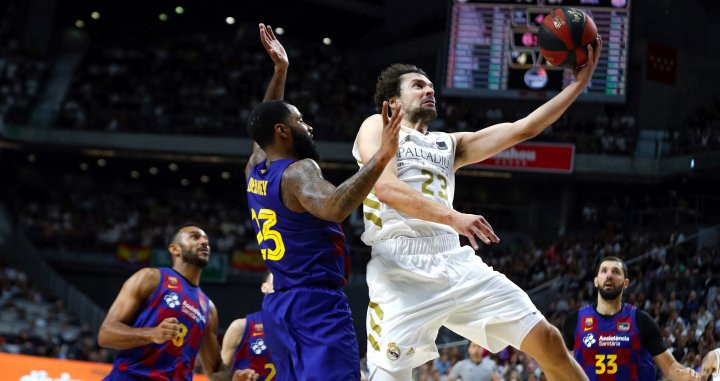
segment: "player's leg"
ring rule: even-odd
[[[412,377],[412,368],[401,369],[394,371],[390,371],[376,365],[369,361],[368,362],[368,366],[369,374],[368,381],[411,381]]]
[[[448,290],[449,279],[445,270],[445,257],[442,251],[453,244],[459,247],[457,237],[451,235],[448,239],[437,237],[387,240],[373,247],[373,257],[367,267],[367,279],[370,301],[366,316],[367,342],[367,361],[389,373],[409,370],[439,356],[435,343],[439,329],[454,306],[453,296]]]
[[[290,326],[285,318],[286,304],[285,292],[277,292],[266,295],[263,301],[262,312],[265,337],[270,353],[270,359],[276,370],[275,381],[289,381],[297,379],[294,367],[294,363],[293,354],[297,352],[294,338],[289,331]]]
[[[298,345],[295,368],[298,379],[307,381],[318,380],[360,380],[360,360],[357,340],[349,306],[345,294],[340,290],[335,290],[320,288],[302,287],[290,292],[295,294],[292,311],[293,321],[293,334]]]
[[[537,361],[549,381],[562,380],[589,380],[582,369],[574,359],[566,348],[560,332],[544,319],[535,325],[522,342],[519,349],[524,352]]]
[[[466,247],[451,258],[447,265],[457,281],[452,287],[455,293],[458,305],[445,323],[446,327],[488,349],[492,352],[497,352],[509,345],[524,351],[536,360],[551,381],[588,380],[582,370],[568,353],[558,330],[551,326],[533,304],[525,292],[502,274],[487,266],[470,248]]]

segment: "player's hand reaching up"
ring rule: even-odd
[[[597,36],[596,50],[588,43],[588,54],[587,63],[582,67],[578,69],[574,69],[573,72],[576,81],[583,83],[585,85],[589,82],[596,68],[601,54],[602,46],[602,39],[599,33]]]
[[[472,246],[475,250],[479,250],[479,245],[477,244],[476,237],[486,244],[501,242],[500,240],[494,232],[492,227],[483,216],[479,215],[467,214],[454,211],[451,217],[451,222],[450,226],[460,234],[464,235],[469,239]]]
[[[287,70],[289,63],[288,57],[283,46],[276,37],[271,26],[260,23],[259,25],[261,42],[270,56],[277,69]]]
[[[381,113],[383,122],[382,141],[378,151],[381,159],[385,160],[389,160],[394,156],[397,151],[399,143],[399,133],[404,114],[402,110],[402,106],[399,101],[392,109],[392,116],[388,115],[389,106],[387,101],[384,100]]]
[[[179,333],[180,329],[178,320],[175,318],[165,318],[158,326],[154,327],[151,333],[151,339],[153,343],[158,344],[162,344],[169,340],[174,339]]]
[[[244,369],[242,370],[238,370],[234,372],[232,379],[232,381],[253,381],[257,380],[259,376],[254,370],[250,369]]]

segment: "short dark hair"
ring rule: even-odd
[[[201,229],[200,225],[191,221],[190,222],[186,222],[173,228],[171,232],[167,237],[167,246],[169,246],[175,242],[181,230],[187,227],[197,227]]]
[[[621,258],[614,256],[606,256],[601,259],[598,263],[595,274],[597,275],[599,273],[602,263],[606,261],[609,261],[620,262],[623,273],[624,278],[627,279],[628,277],[627,265],[625,263]]]
[[[374,101],[378,112],[381,112],[382,108],[383,102],[391,97],[400,95],[400,76],[409,73],[417,73],[426,76],[428,75],[421,69],[414,65],[395,63],[383,70],[379,75],[374,96]]]
[[[247,129],[249,135],[262,149],[274,142],[274,126],[279,123],[285,123],[291,112],[289,106],[291,105],[283,100],[273,100],[259,103],[250,113],[248,118]]]

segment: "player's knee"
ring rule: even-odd
[[[558,329],[546,321],[538,322],[538,330],[537,339],[542,348],[543,349],[537,352],[535,360],[546,366],[560,365],[567,356],[567,354],[561,334]]]

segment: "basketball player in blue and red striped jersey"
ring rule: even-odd
[[[250,314],[243,318],[234,320],[227,329],[223,339],[221,353],[224,364],[234,371],[248,369],[254,370],[259,376],[258,381],[274,381],[277,370],[270,359],[270,349],[267,344],[261,310]],[[267,272],[261,287],[261,292],[266,295],[273,292],[273,273]]]
[[[655,365],[662,370],[665,379],[695,381],[698,374],[692,369],[683,367],[664,346],[660,331],[656,323],[649,314],[633,305],[621,302],[623,291],[629,284],[626,265],[619,257],[606,257],[601,260],[593,283],[598,290],[597,304],[584,306],[577,311],[568,315],[564,324],[563,335],[566,347],[574,352],[575,358],[591,381],[607,381],[624,380],[653,381],[657,379]]]
[[[105,380],[192,380],[195,358],[199,353],[205,372],[211,380],[231,380],[231,370],[222,364],[219,346],[215,335],[218,319],[216,308],[198,286],[202,270],[209,262],[210,249],[207,234],[195,224],[186,224],[175,230],[171,237],[168,248],[172,258],[173,268],[146,268],[137,272],[126,281],[106,316],[100,328],[98,340],[100,346],[120,350],[115,359],[112,370]],[[257,379],[257,374],[249,370],[235,375],[234,381]]]
[[[382,141],[377,151],[356,174],[337,187],[325,180],[317,163],[318,155],[312,139],[313,128],[305,122],[296,107],[282,100],[288,64],[287,55],[270,28],[260,24],[261,41],[275,64],[275,71],[263,102],[254,108],[248,118],[248,131],[255,144],[245,170],[249,208],[263,257],[274,278],[274,292],[263,299],[262,312],[265,334],[272,352],[272,361],[278,369],[277,380],[360,380],[358,344],[347,299],[341,288],[347,282],[349,255],[340,223],[361,204],[396,151],[402,113],[399,108],[394,109],[392,118],[388,118],[388,104],[384,103]]]

